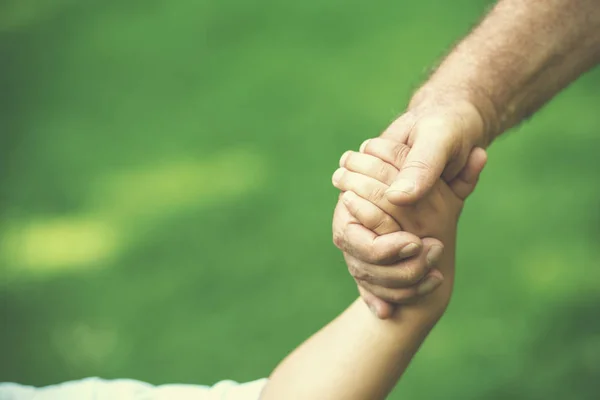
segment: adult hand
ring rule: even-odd
[[[390,217],[378,218],[378,214],[373,212],[373,204],[350,192],[342,193],[334,212],[333,240],[335,245],[342,250],[349,270],[356,282],[361,296],[375,315],[382,319],[390,318],[394,313],[394,304],[413,302],[416,298],[429,294],[437,288],[443,279],[443,275],[435,267],[442,255],[443,245],[439,240],[432,238],[421,239],[410,232],[400,231],[399,225]],[[382,277],[402,284],[394,285],[395,289],[390,290],[378,285]],[[349,207],[353,207],[353,212],[361,215],[365,225],[361,224],[351,213]],[[370,220],[369,215],[377,216]],[[384,296],[388,301],[382,300]]]
[[[447,181],[453,180],[465,166],[470,153],[474,147],[486,147],[490,141],[486,132],[490,128],[485,126],[484,120],[477,108],[468,101],[446,98],[440,93],[429,93],[423,88],[414,98],[407,112],[394,121],[384,132],[381,137],[406,145],[410,148],[395,180],[386,193],[388,200],[396,205],[406,205],[414,203],[425,195],[440,177]],[[360,150],[366,146],[364,142]]]

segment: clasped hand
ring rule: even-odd
[[[450,299],[454,277],[454,251],[458,218],[465,200],[473,191],[486,161],[486,152],[479,147],[471,151],[462,170],[452,179],[447,182],[438,178],[424,196],[412,204],[400,206],[389,202],[387,194],[411,150],[408,146],[388,139],[378,138],[366,141],[358,152],[348,151],[340,158],[340,167],[333,175],[332,182],[342,193],[334,214],[333,236],[335,245],[342,250],[350,272],[356,281],[362,298],[379,318],[388,318],[393,315],[394,304],[411,304],[426,301],[434,308],[430,310],[434,318],[439,318],[443,313]]]

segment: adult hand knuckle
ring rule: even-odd
[[[333,242],[336,247],[340,249],[344,248],[345,240],[344,235],[342,231],[340,230],[334,230],[333,233]]]
[[[365,226],[370,229],[374,230],[378,229],[382,222],[380,217],[376,211],[372,210],[365,214]]]
[[[415,131],[420,134],[423,133],[428,133],[433,134],[441,132],[446,131],[449,123],[448,115],[438,113],[434,115],[429,116],[418,121],[414,128]]]
[[[358,274],[359,276],[355,263],[349,262],[347,262],[347,269],[351,276],[358,279]]]
[[[433,170],[433,167],[429,164],[428,163],[421,160],[410,160],[412,161],[406,163],[402,168],[404,170],[409,170],[414,169],[429,172]]]
[[[356,263],[353,264],[348,266],[350,274],[356,279],[358,280],[367,281],[371,278],[371,275],[368,270],[364,268],[364,265]]]
[[[393,155],[394,165],[398,168],[399,168],[403,165],[410,150],[410,147],[407,146],[403,144],[396,144],[394,147]]]
[[[384,162],[379,160],[376,164],[375,167],[375,173],[376,177],[379,181],[386,182],[388,179],[390,174],[389,170],[389,166]]]
[[[372,191],[370,195],[371,202],[375,204],[377,204],[381,202],[385,197],[385,188],[381,187],[377,187],[372,190]]]
[[[377,232],[378,234],[378,231],[382,231],[383,229],[386,225],[386,218],[382,218],[380,217],[373,220],[376,222],[374,222],[372,230]]]

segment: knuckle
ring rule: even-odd
[[[343,250],[345,242],[344,235],[340,230],[334,230],[333,235],[333,242],[336,247]]]
[[[370,206],[363,206],[355,215],[356,219],[365,227],[368,229],[372,229],[372,226],[377,222],[377,217],[374,213]]]
[[[386,215],[383,222],[381,227],[379,228],[380,230],[380,235],[383,235],[400,231],[401,229],[400,227],[392,217]]]
[[[358,277],[359,273],[358,272],[355,264],[350,262],[347,262],[347,268],[350,275],[357,279],[359,279]]]
[[[419,160],[412,160],[411,162],[407,162],[402,168],[403,170],[407,170],[414,169],[426,172],[431,172],[434,168],[429,164],[423,161]]]
[[[390,172],[389,167],[385,162],[381,161],[379,161],[375,167],[375,174],[377,179],[382,182],[387,183],[389,180],[390,176]]]
[[[372,277],[368,270],[365,269],[361,264],[357,263],[349,263],[348,265],[348,269],[350,273],[355,279],[363,281],[367,281],[372,278]]]
[[[354,217],[358,219],[361,221],[365,212],[363,207],[360,203],[360,202],[355,201],[351,196],[347,196],[345,200],[346,200],[346,207],[349,213]]]
[[[382,212],[372,230],[379,235],[382,235],[394,232],[400,229],[395,222],[390,216]]]
[[[380,220],[380,216],[375,207],[367,207],[360,209],[360,216],[357,212],[357,219],[366,227],[371,230],[375,228],[379,224]]]
[[[380,204],[382,200],[386,198],[385,192],[385,188],[383,187],[375,187],[372,191],[370,195],[370,201],[375,204]]]
[[[394,165],[398,168],[403,167],[404,162],[410,150],[411,149],[407,146],[402,144],[397,144],[394,146],[393,153],[393,161]]]
[[[375,231],[381,231],[384,227],[386,224],[386,219],[384,218],[378,218],[374,224],[372,229]]]
[[[435,115],[431,115],[419,120],[414,129],[418,134],[422,133],[437,134],[445,132],[448,130],[448,125],[454,122],[450,120],[449,115],[443,114],[437,114]]]

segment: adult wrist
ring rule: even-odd
[[[473,85],[445,84],[433,81],[427,83],[415,92],[410,101],[407,111],[417,113],[423,109],[441,109],[452,112],[470,124],[478,124],[477,129],[468,129],[477,133],[477,137],[473,138],[478,146],[487,147],[501,132],[502,123],[495,105],[483,90],[477,88]]]

